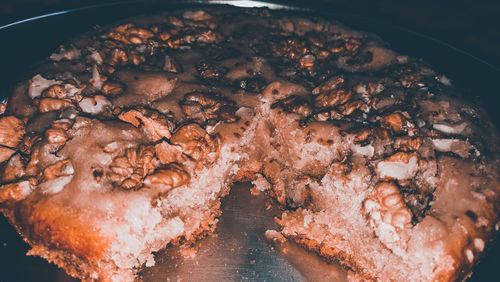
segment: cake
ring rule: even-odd
[[[460,95],[447,77],[433,70],[426,62],[391,51],[386,43],[373,34],[355,31],[333,21],[281,11],[236,8],[219,6],[198,10],[182,10],[131,19],[78,36],[27,73],[0,108],[0,153],[1,160],[0,210],[31,248],[28,255],[40,256],[64,269],[68,274],[86,281],[133,281],[141,268],[154,265],[154,253],[168,246],[188,244],[216,231],[221,201],[235,182],[249,182],[272,198],[284,212],[277,221],[281,229],[265,232],[271,240],[290,240],[348,267],[350,280],[399,281],[459,281],[467,278],[499,228],[499,142],[496,129],[482,109]]]

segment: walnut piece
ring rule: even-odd
[[[71,101],[65,99],[47,98],[43,98],[41,99],[40,99],[38,107],[40,112],[44,113],[46,112],[57,111],[72,107],[74,106],[71,102]]]
[[[38,74],[37,74],[29,81],[29,85],[28,92],[29,95],[32,99],[40,96],[44,90],[52,86],[53,85],[61,84],[62,82],[57,80],[53,80],[47,79],[42,76]]]
[[[129,123],[136,127],[141,128],[152,141],[158,141],[164,138],[170,138],[174,125],[165,115],[155,110],[152,110],[141,108],[126,111],[121,113],[118,117],[121,120]]]
[[[190,175],[186,171],[184,168],[177,164],[171,164],[167,166],[157,170],[152,174],[146,177],[144,184],[148,186],[160,188],[163,190],[169,190],[176,187],[184,185],[188,183],[190,179]]]
[[[0,146],[0,163],[2,163],[10,159],[11,157],[16,151],[12,149],[6,147]]]
[[[117,27],[111,31],[106,34],[106,37],[113,40],[119,41],[125,44],[142,44],[146,40],[154,36],[154,33],[148,29],[137,27],[131,24],[124,24]]]
[[[405,131],[405,128],[407,119],[402,113],[398,112],[395,112],[381,117],[380,122],[383,127],[391,130],[396,133],[400,133]]]
[[[166,141],[162,141],[162,142],[155,145],[155,153],[161,164],[169,164],[175,162],[181,161],[182,159],[182,147],[178,145],[174,145],[170,144]]]
[[[377,237],[392,250],[397,253],[402,253],[405,246],[404,242],[401,241],[401,234],[403,230],[412,228],[411,227],[412,214],[406,205],[397,185],[390,182],[379,182],[374,188],[372,194],[363,202],[363,207],[369,218],[370,224],[374,227]]]
[[[113,159],[108,176],[113,184],[125,190],[140,189],[143,185],[143,181],[146,176],[152,173],[155,169],[157,162],[154,149],[152,146],[146,147],[129,148],[124,153],[124,154]]]
[[[317,87],[312,90],[312,93],[314,96],[315,103],[318,108],[322,108],[331,107],[343,104],[350,100],[352,96],[352,91],[343,88],[344,84],[344,78],[341,76],[336,76]]]
[[[313,110],[313,106],[311,102],[305,98],[300,96],[294,95],[292,95],[277,102],[272,105],[272,108],[281,107],[284,111],[288,112],[298,114],[304,117],[306,117],[312,114]]]
[[[114,81],[115,82],[107,81],[102,85],[101,92],[106,96],[110,97],[114,97],[119,95],[123,93],[125,87],[122,83]]]
[[[219,151],[219,141],[218,136],[211,136],[202,128],[196,123],[189,123],[191,124],[186,124],[178,128],[171,137],[170,142],[173,144],[181,146],[184,154],[196,161],[204,164],[213,162],[217,159]]]
[[[185,95],[180,104],[185,115],[192,119],[202,123],[206,123],[211,125],[216,123],[219,121],[223,121],[228,123],[237,121],[238,119],[235,113],[237,109],[235,102],[219,94],[210,92],[193,92]]]
[[[378,176],[381,178],[403,180],[412,178],[418,170],[418,156],[414,153],[398,152],[378,163],[376,168]]]
[[[74,170],[70,160],[69,159],[65,159],[56,162],[46,167],[43,172],[44,180],[52,180],[62,176],[66,176],[74,174]]]
[[[25,126],[23,121],[14,116],[4,116],[0,118],[0,145],[11,147],[16,147],[20,142],[25,133]]]
[[[34,188],[32,182],[34,181],[27,180],[22,181],[8,184],[0,186],[0,206],[6,203],[15,202],[22,200],[28,196]]]
[[[69,84],[56,84],[51,86],[42,92],[41,96],[44,97],[48,98],[63,99],[69,98],[70,99],[75,98],[75,95],[77,95],[81,93],[83,89],[83,87],[77,87],[72,84],[67,83]]]
[[[86,113],[94,115],[110,113],[112,104],[111,103],[105,96],[101,95],[96,95],[92,97],[84,97],[78,104],[82,111]]]

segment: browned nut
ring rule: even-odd
[[[108,176],[112,183],[125,190],[136,189],[140,189],[143,185],[143,181],[146,176],[154,171],[157,164],[157,161],[153,147],[140,147],[136,148],[130,148],[125,151],[124,155],[116,157],[113,161],[110,167],[110,172]]]
[[[322,108],[331,107],[346,103],[352,96],[352,92],[349,90],[348,90],[339,89],[327,92],[318,95],[314,97],[316,106],[319,108]]]
[[[56,162],[53,164],[45,168],[43,172],[44,180],[50,180],[63,176],[72,175],[74,172],[73,167],[69,159],[65,159]]]
[[[144,182],[146,185],[160,188],[169,190],[170,189],[187,184],[190,179],[190,175],[180,165],[172,164],[168,166],[157,170],[152,174],[146,177]]]
[[[121,65],[126,65],[128,62],[128,58],[127,54],[124,50],[117,48],[116,48],[112,50],[110,55],[109,56],[107,63],[112,66]]]
[[[298,114],[304,117],[306,117],[312,114],[313,110],[312,104],[306,99],[302,97],[294,95],[288,97],[273,104],[271,108],[281,107],[284,111]]]
[[[182,147],[184,154],[197,161],[203,163],[211,163],[217,159],[219,150],[219,141],[216,136],[211,136],[202,128],[196,123],[190,123],[182,126],[175,131],[170,140],[172,144],[179,145]]]
[[[7,184],[0,186],[0,205],[11,202],[16,202],[22,200],[28,196],[34,188],[30,180],[25,180],[19,182]]]
[[[162,142],[155,145],[155,152],[161,164],[169,164],[171,163],[180,161],[182,158],[182,147],[175,145],[170,144],[166,141],[162,141]]]
[[[45,134],[47,139],[47,142],[51,144],[61,145],[65,144],[68,139],[68,137],[66,133],[66,130],[54,128],[50,128],[52,129],[48,129]]]
[[[411,212],[406,205],[398,187],[394,183],[388,182],[379,182],[374,188],[372,198],[379,206],[379,210],[382,214],[381,218],[383,222],[390,224],[398,230],[406,228],[411,228],[412,213]],[[376,208],[376,204],[369,202],[364,202],[365,209],[367,209],[372,213]]]
[[[158,141],[163,138],[170,138],[173,127],[173,123],[169,120],[162,114],[157,111],[152,110],[140,109],[135,109],[120,113],[118,117],[121,120],[129,123],[138,128],[142,128],[149,138],[154,141]]]
[[[38,107],[40,112],[44,113],[46,112],[57,111],[72,107],[74,106],[70,101],[63,99],[47,98],[44,98],[40,99]]]
[[[0,119],[0,144],[4,146],[11,147],[16,147],[20,142],[25,133],[25,128],[24,124],[21,120],[14,116],[2,116]]]
[[[9,160],[16,151],[12,149],[6,147],[0,146],[0,163],[4,163],[4,162]]]
[[[101,90],[104,95],[112,97],[122,94],[124,90],[124,85],[122,84],[123,83],[117,82],[108,81],[104,83]]]
[[[398,112],[395,112],[381,117],[380,122],[383,127],[391,130],[394,132],[399,133],[404,131],[407,119],[406,118],[402,113]]]
[[[314,95],[318,95],[329,91],[343,87],[345,81],[343,76],[335,76],[330,79],[324,83],[317,87],[312,90],[312,94]]]
[[[399,137],[395,139],[394,147],[399,150],[406,151],[417,151],[420,147],[422,144],[422,139],[418,137],[414,137],[402,136],[404,137]]]
[[[201,123],[213,124],[219,121],[230,122],[234,122],[238,120],[235,114],[236,110],[236,103],[228,98],[219,94],[210,92],[197,92],[199,91],[186,94],[180,104],[185,115]]]

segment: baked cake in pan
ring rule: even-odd
[[[250,181],[280,204],[284,214],[277,220],[282,229],[268,232],[269,237],[292,240],[328,258],[337,260],[349,268],[351,280],[406,281],[450,281],[466,279],[499,227],[499,136],[480,108],[461,98],[445,76],[434,71],[425,62],[393,52],[377,36],[349,29],[339,23],[263,9],[216,7],[202,10],[187,10],[137,18],[85,34],[62,46],[19,83],[8,100],[1,105],[0,130],[1,176],[0,209],[31,248],[29,255],[40,256],[64,269],[67,273],[82,280],[133,281],[141,268],[155,265],[153,253],[169,245],[188,244],[216,230],[221,198],[229,193],[232,182]]]

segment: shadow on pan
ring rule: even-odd
[[[420,58],[432,63],[433,68],[449,76],[468,98],[484,107],[498,127],[500,123],[500,111],[496,109],[500,101],[500,95],[497,84],[500,77],[499,68],[442,41],[400,27],[392,26],[389,19],[372,19],[358,16],[348,11],[343,11],[330,7],[314,7],[313,3],[308,6],[300,5],[294,6],[254,1],[199,1],[169,1],[169,3],[160,3],[153,1],[125,1],[65,10],[23,20],[0,27],[0,37],[3,41],[0,45],[0,59],[2,66],[0,85],[0,94],[4,99],[17,81],[28,78],[26,70],[31,68],[62,44],[76,35],[89,31],[99,26],[104,26],[129,17],[161,11],[192,7],[198,7],[225,2],[240,6],[267,6],[272,8],[287,9],[294,13],[305,13],[334,19],[354,28],[375,33],[390,44],[392,48],[404,54]],[[28,247],[8,224],[4,218],[0,216],[0,282],[9,281],[71,281],[61,270],[41,259],[25,256]],[[470,281],[495,281],[494,277],[499,274],[495,264],[500,258],[500,244],[496,243],[489,248]]]

